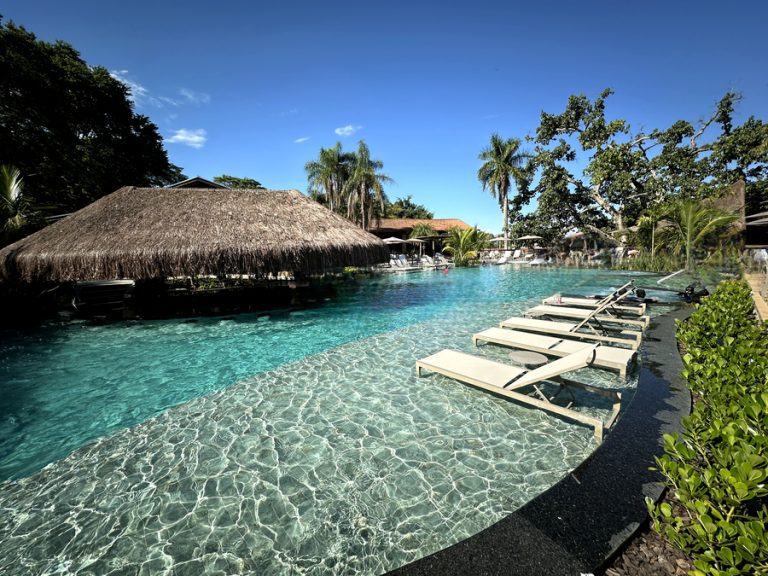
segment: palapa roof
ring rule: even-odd
[[[133,279],[214,274],[252,274],[263,276],[285,270],[309,274],[347,266],[364,266],[386,261],[389,257],[388,247],[377,238],[295,190],[254,190],[123,187],[59,221],[23,239],[0,250],[0,279],[30,281],[65,281],[129,278]]]
[[[374,233],[379,233],[397,230],[411,230],[420,224],[425,224],[430,226],[437,232],[444,232],[456,227],[463,230],[472,228],[460,219],[381,219],[371,223],[370,231]]]

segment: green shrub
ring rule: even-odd
[[[665,435],[665,455],[655,460],[677,503],[674,508],[666,503],[658,505],[648,502],[654,528],[671,542],[693,557],[696,575],[768,574],[768,367],[768,330],[751,319],[753,306],[749,287],[741,281],[722,282],[717,290],[700,305],[687,322],[679,323],[677,335],[685,350],[683,376],[696,394],[696,402],[692,414],[684,420],[683,435]]]

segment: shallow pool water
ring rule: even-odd
[[[318,308],[260,318],[254,315],[184,321],[54,327],[4,340],[0,352],[3,406],[0,469],[6,477],[29,476],[0,484],[0,572],[9,574],[210,573],[279,574],[378,574],[456,542],[493,523],[560,479],[594,449],[592,429],[476,391],[441,376],[415,377],[414,360],[446,347],[472,352],[470,334],[524,311],[531,303],[558,290],[587,293],[623,283],[623,277],[589,270],[537,270],[502,267],[389,276],[346,287],[336,300]],[[608,372],[584,369],[575,377],[623,390],[626,403],[635,383]],[[578,408],[603,418],[611,408],[599,399],[579,395]],[[486,345],[473,352],[504,361],[508,350]]]

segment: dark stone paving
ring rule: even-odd
[[[663,454],[663,434],[681,431],[681,417],[690,413],[690,394],[679,377],[682,367],[675,339],[675,320],[686,318],[691,309],[683,308],[654,319],[646,333],[641,351],[643,358],[637,391],[612,431],[590,457],[559,483],[504,519],[475,535],[450,547],[388,573],[393,576],[474,575],[577,576],[599,570],[624,542],[634,534],[647,518],[644,497],[658,499],[663,491],[658,474],[650,470],[655,456]]]

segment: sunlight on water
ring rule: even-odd
[[[595,449],[591,429],[465,387],[441,376],[415,377],[414,360],[447,346],[504,361],[508,351],[490,345],[473,351],[470,334],[524,311],[531,303],[558,290],[588,293],[623,283],[623,277],[589,270],[534,270],[505,267],[390,276],[345,287],[336,300],[314,309],[260,316],[54,327],[3,340],[0,353],[2,408],[0,412],[0,469],[5,477],[21,477],[67,455],[34,475],[0,485],[0,573],[106,573],[119,569],[198,574],[215,566],[225,573],[378,574],[454,543],[495,522],[553,484]],[[584,370],[576,377],[623,390],[628,401],[634,383],[607,372]],[[577,405],[590,414],[604,417],[611,406],[579,395]]]

